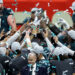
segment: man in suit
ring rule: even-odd
[[[32,52],[28,54],[28,63],[30,63],[21,70],[21,75],[49,75],[47,73],[47,69],[45,67],[41,66],[37,63],[37,57],[35,53]]]

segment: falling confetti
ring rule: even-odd
[[[44,17],[47,18],[47,10],[45,10],[44,13]]]
[[[72,6],[68,7],[71,9],[72,9]]]
[[[17,4],[18,4],[16,0],[15,0],[16,4],[12,4],[12,6],[17,6]]]
[[[16,3],[16,0],[15,1]]]
[[[59,9],[54,9],[53,12],[55,12],[59,11]]]
[[[52,0],[49,1],[52,2]]]
[[[50,7],[50,3],[48,3],[48,7]]]
[[[17,2],[16,4],[12,4],[12,6],[17,6],[18,4]]]
[[[36,26],[32,26],[31,25],[32,29],[36,30]]]
[[[46,49],[50,49],[47,47],[43,48]]]
[[[68,14],[72,15],[71,14],[70,11]]]
[[[15,11],[17,11],[17,8],[15,8]]]
[[[43,44],[42,42],[41,46],[45,45]]]
[[[67,9],[63,12],[68,12],[70,10]]]
[[[39,3],[37,3],[36,6],[37,8],[39,5]]]

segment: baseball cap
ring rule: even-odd
[[[31,13],[35,13],[38,9],[39,8],[32,8],[31,11]]]
[[[5,55],[6,53],[6,48],[4,47],[0,47],[0,54]]]
[[[11,48],[13,51],[20,50],[21,46],[19,42],[13,42],[11,46]]]

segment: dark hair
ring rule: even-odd
[[[42,33],[38,33],[37,36],[37,38],[41,40],[42,42],[44,40],[44,36],[43,38]]]
[[[66,54],[62,55],[59,55],[59,56],[61,60],[68,59],[69,58],[68,55],[64,55]]]
[[[33,14],[35,14],[35,11],[30,12]]]
[[[51,43],[55,46],[53,47],[57,47],[57,44],[54,40],[52,36],[51,38]]]
[[[68,53],[68,57],[74,60],[75,60],[75,51],[73,55],[69,54]]]
[[[22,53],[21,52],[20,50],[16,50],[16,53],[17,55]]]

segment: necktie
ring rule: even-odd
[[[35,71],[35,67],[33,67],[32,71],[32,75],[36,75]]]
[[[28,75],[32,75],[33,67],[32,65],[30,68],[30,74]]]

